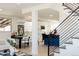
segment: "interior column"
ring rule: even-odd
[[[32,10],[32,55],[38,55],[38,11],[36,10]]]

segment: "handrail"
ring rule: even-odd
[[[67,20],[66,19],[66,21],[67,21]],[[65,27],[66,27],[66,26],[65,25]]]
[[[72,17],[68,19],[65,21],[66,23],[65,23],[62,25],[63,28],[60,28],[59,31],[62,31],[63,32],[61,29],[66,30],[68,26],[68,24],[72,23],[74,20],[71,20],[76,18],[76,16],[72,18]],[[78,17],[78,16],[77,16]],[[67,22],[66,21],[67,21]],[[64,27],[63,26],[64,26]],[[66,28],[66,29],[65,29]]]
[[[66,39],[67,37],[71,36],[71,34],[73,33],[74,35],[75,33],[71,31],[66,34],[68,36],[65,38],[65,36],[63,37],[62,38]],[[76,27],[73,29],[73,27],[71,29],[73,29],[73,30],[76,29]],[[66,40],[62,40],[61,42],[66,41]],[[70,35],[68,35],[70,32],[72,32]],[[76,23],[76,22],[75,22]],[[77,24],[78,24],[78,23]],[[79,25],[78,25],[79,26]],[[78,29],[77,30],[78,30]]]
[[[51,52],[53,52],[52,50]],[[77,16],[77,18],[78,18],[78,17]],[[63,41],[64,41],[64,40],[63,39]],[[50,52],[50,51],[49,50],[49,52]],[[50,54],[49,53],[49,55],[50,55]]]
[[[63,34],[68,35],[71,31],[67,33],[65,33]],[[75,21],[72,25],[76,23]],[[70,28],[73,29],[73,25],[72,27],[71,25],[72,28]],[[61,42],[64,41],[63,39]],[[76,19],[78,18],[79,18],[78,16]],[[63,36],[62,38],[64,38]],[[77,21],[78,20],[76,20],[76,21]],[[78,23],[77,22],[77,24],[78,24]],[[76,28],[75,27],[75,29],[76,29]],[[68,31],[68,30],[67,29],[67,31]],[[70,29],[69,29],[69,30],[70,30]]]
[[[71,14],[68,14],[70,15],[66,17],[55,29],[56,29],[67,19],[79,8],[79,5],[74,11],[73,10]],[[51,34],[53,32],[52,30]]]
[[[64,6],[71,10],[72,12],[73,10],[71,8],[63,3],[63,7]]]
[[[73,10],[68,6],[63,3],[63,7],[64,6],[71,10],[71,11],[75,11]],[[79,14],[79,13],[75,12],[78,16]]]
[[[56,28],[56,29],[67,19],[79,8],[79,6],[73,11],[72,12],[67,18],[64,18],[66,19],[62,21]]]
[[[74,27],[72,25],[76,23],[72,21],[71,23],[68,22],[70,26],[66,26],[63,31],[62,34],[64,31],[69,31],[71,26],[72,27]],[[76,20],[77,22],[76,18],[77,20],[78,16],[73,20]],[[66,29],[65,30],[65,28],[66,28]],[[72,29],[73,29],[74,28],[72,28]],[[68,29],[69,30],[67,30],[67,29]]]
[[[66,26],[65,25],[65,27],[66,27]]]
[[[74,10],[73,10],[71,14],[62,21],[55,29],[56,29],[67,19],[79,8],[79,6]],[[48,44],[48,49],[49,50],[49,45]],[[48,51],[48,56],[49,54],[49,52],[50,51]],[[62,42],[64,41],[63,39]],[[79,14],[78,13],[78,15],[79,15]]]
[[[79,23],[79,21],[77,21],[74,23],[75,25],[74,26],[76,25],[76,27],[73,29],[73,25],[72,28],[70,30],[72,29],[72,30],[76,30],[76,29],[79,26],[78,24]],[[72,31],[69,31],[67,34],[65,33],[67,37],[69,33],[71,33]],[[79,17],[78,17],[79,18]],[[76,24],[75,23],[76,23]],[[62,38],[63,38],[63,37]]]
[[[64,40],[61,41],[63,42]],[[51,52],[53,52],[52,50]],[[50,51],[49,50],[49,52],[50,52]],[[49,54],[50,56],[50,53]],[[62,43],[62,44],[63,44],[63,43]]]
[[[72,36],[76,34],[79,31],[78,29],[79,29],[79,27],[78,26],[79,26],[79,24],[78,24],[79,23],[79,20],[77,24],[78,24],[78,26],[77,27],[78,27],[78,29],[76,29],[76,27],[75,28],[76,29],[75,32],[72,32],[70,35],[67,35],[67,37],[71,36],[71,34],[73,34]],[[64,39],[63,41],[65,41]],[[77,32],[76,31],[77,31]],[[75,33],[76,32],[76,33]]]

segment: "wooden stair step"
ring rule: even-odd
[[[73,42],[71,41],[67,42],[64,43],[66,44],[73,44]]]

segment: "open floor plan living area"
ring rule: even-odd
[[[0,56],[79,56],[79,3],[0,3]]]

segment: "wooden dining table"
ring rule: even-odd
[[[16,36],[16,39],[19,39],[19,49],[21,49],[21,46],[23,37],[27,37],[25,36]],[[29,46],[29,41],[30,37],[29,36],[27,45]]]
[[[19,49],[21,49],[21,42],[23,38],[23,36],[17,36],[14,38],[19,40]]]

